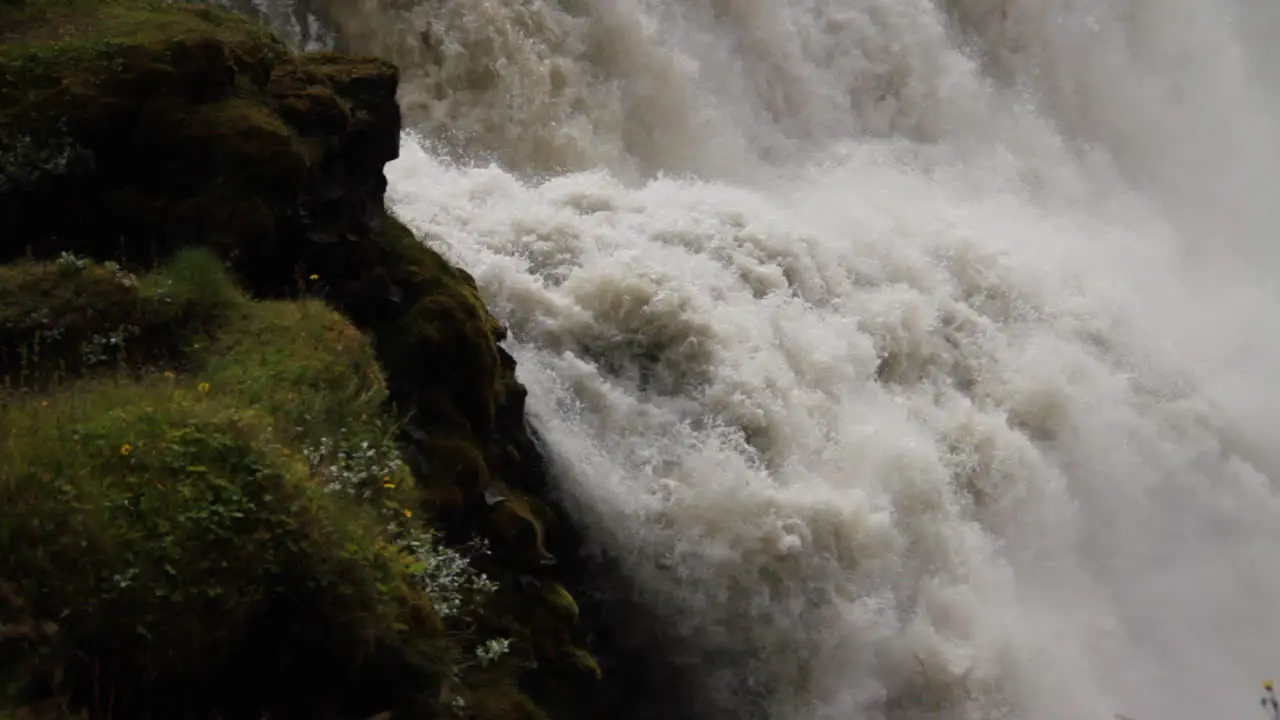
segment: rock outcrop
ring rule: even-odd
[[[31,502],[32,512],[0,514],[0,676],[15,693],[0,700],[33,712],[56,705],[95,717],[359,717],[394,709],[409,717],[596,717],[600,670],[579,636],[571,575],[555,557],[569,530],[543,498],[546,479],[524,420],[524,390],[471,277],[422,244],[385,210],[383,166],[398,153],[397,68],[379,60],[327,54],[294,55],[267,31],[235,16],[202,6],[130,0],[0,0],[0,264],[0,410],[0,490],[0,503]],[[473,612],[449,613],[413,550],[438,531],[451,548],[483,539],[490,551],[472,561],[494,586],[461,595]],[[405,475],[357,477],[346,510],[331,500],[338,465],[370,447],[368,428],[391,428]],[[192,523],[231,535],[206,548]],[[175,461],[176,436],[190,439],[190,463]],[[116,454],[111,463],[74,457],[105,448]],[[337,437],[348,429],[365,444],[343,450]],[[50,431],[20,420],[47,411]],[[152,485],[163,488],[163,505],[145,506]],[[216,632],[192,630],[197,621],[225,624]],[[398,529],[378,528],[391,505]],[[129,594],[142,582],[164,598]],[[203,582],[174,564],[207,569]],[[236,514],[233,520],[200,513],[203,507]],[[272,340],[295,335],[305,339],[277,348]],[[80,556],[55,537],[84,543]],[[199,404],[224,391],[226,405]],[[63,501],[64,514],[40,515]]]

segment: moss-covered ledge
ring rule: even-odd
[[[100,716],[101,687],[112,686],[114,709],[160,717],[182,698],[182,717],[348,717],[398,708],[414,717],[456,714],[474,718],[598,717],[599,668],[579,637],[571,574],[547,549],[564,545],[569,530],[544,501],[541,462],[524,424],[524,391],[472,279],[419,242],[385,211],[383,166],[398,153],[397,69],[382,61],[329,54],[294,55],[261,27],[204,6],[139,0],[0,0],[0,259],[15,273],[0,300],[0,397],[8,408],[50,408],[80,435],[47,437],[53,448],[118,421],[156,448],[172,447],[168,433],[184,428],[252,458],[252,472],[198,462],[265,508],[290,492],[319,516],[287,516],[320,534],[281,537],[280,570],[321,566],[294,579],[323,586],[330,571],[367,579],[365,602],[338,613],[321,592],[299,605],[297,584],[267,572],[251,592],[227,579],[235,606],[210,598],[200,612],[236,620],[217,642],[185,647],[182,622],[127,629],[95,615],[78,626],[57,622],[53,606],[102,601],[98,585],[49,594],[65,563],[77,562],[88,574],[127,571],[116,551],[53,556],[21,539],[48,538],[13,514],[3,516],[9,561],[0,560],[0,622],[32,630],[0,639],[0,704],[77,701],[81,709]],[[419,532],[440,532],[453,548],[483,539],[491,551],[473,561],[495,584],[472,600],[474,613],[440,613],[438,596],[412,589],[388,563],[408,551],[363,518],[309,493],[332,482],[333,462],[296,463],[308,446],[287,427],[334,434],[345,428],[395,427],[395,451],[413,478],[396,508]],[[342,403],[338,391],[315,391],[305,424],[292,417],[287,368],[349,362],[314,344],[315,358],[282,350],[265,366],[266,339],[304,335],[315,316],[280,309],[252,326],[201,304],[198,278],[165,275],[171,259],[191,249],[211,250],[229,269],[250,302],[322,302],[356,327],[377,363],[378,410]],[[115,476],[96,460],[49,467],[12,427],[19,415],[8,415],[11,427],[0,427],[0,487],[21,494],[54,472],[90,484]],[[166,393],[165,381],[216,370],[223,382],[241,384],[232,407],[207,416],[196,395]],[[160,486],[209,488],[161,455],[144,475]],[[338,566],[314,542],[360,538],[383,550],[364,555],[345,545]],[[126,281],[135,275],[187,289],[186,306]],[[498,661],[468,662],[459,649],[509,642]],[[85,348],[102,341],[110,361],[86,363]],[[261,382],[266,366],[284,374],[279,386]],[[121,521],[120,532],[145,534],[155,530]],[[236,694],[212,688],[230,679],[241,685]],[[353,618],[383,617],[376,632]],[[232,523],[250,543],[256,526]],[[231,671],[246,661],[262,678]],[[89,510],[71,509],[68,518],[99,518]],[[93,536],[110,549],[118,542],[108,533]],[[126,476],[121,503],[136,495]],[[110,406],[135,408],[117,418]],[[182,658],[172,668],[156,658]]]

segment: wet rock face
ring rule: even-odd
[[[136,269],[151,267],[186,247],[212,248],[254,298],[284,298],[318,292],[370,339],[387,380],[389,408],[408,421],[400,439],[421,493],[420,506],[452,541],[484,536],[493,550],[483,569],[500,585],[480,629],[513,638],[524,669],[514,677],[495,677],[493,698],[470,697],[477,717],[598,717],[599,666],[582,645],[574,594],[579,585],[568,525],[547,500],[541,460],[524,423],[524,389],[516,379],[514,360],[497,345],[505,332],[484,307],[472,278],[426,247],[385,211],[383,165],[397,155],[401,117],[396,100],[398,68],[380,60],[325,53],[295,55],[259,25],[206,6],[134,1],[0,0],[0,263],[71,253]]]

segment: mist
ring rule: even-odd
[[[1277,203],[1280,161],[1280,5],[1189,0],[747,0],[548,2],[365,0],[318,5],[347,47],[400,62],[406,127],[401,158],[388,167],[392,209],[429,243],[469,269],[504,322],[563,496],[596,549],[616,559],[660,624],[665,656],[697,686],[696,701],[670,713],[699,718],[1069,719],[1127,717],[1183,720],[1256,714],[1260,681],[1279,670],[1278,449]]]

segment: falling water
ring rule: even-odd
[[[1280,501],[1271,478],[1280,477],[1278,295],[1273,283],[1280,127],[1275,56],[1279,12],[1241,0],[872,0],[317,0],[351,49],[388,56],[403,65],[402,101],[411,129],[389,171],[391,207],[430,244],[473,271],[494,311],[509,325],[532,416],[558,469],[560,489],[595,548],[615,558],[657,621],[667,659],[698,689],[693,716],[781,720],[963,718],[1198,720],[1257,714],[1258,681],[1280,670]]]

